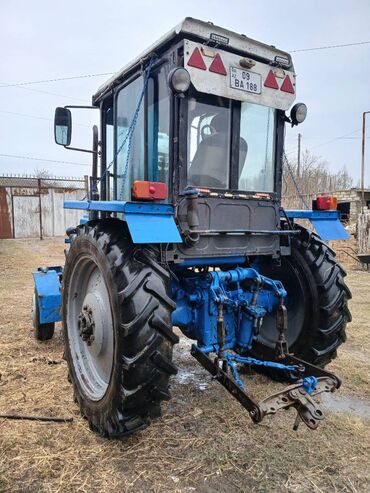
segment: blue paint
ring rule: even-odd
[[[132,238],[133,242],[138,244],[153,243],[182,243],[182,239],[175,222],[174,217],[175,209],[173,205],[169,204],[157,204],[142,202],[108,201],[88,201],[64,201],[64,208],[69,209],[73,209],[97,211],[123,213]]]
[[[296,372],[299,370],[299,367],[295,365],[287,365],[280,363],[269,361],[260,360],[250,357],[246,356],[242,356],[228,352],[226,352],[225,357],[231,369],[235,383],[245,390],[245,386],[244,383],[239,376],[238,370],[235,363],[240,363],[252,366],[261,366],[269,368],[273,368],[279,370],[285,371]]]
[[[222,303],[225,329],[225,348],[231,349],[238,348],[244,351],[250,349],[253,339],[257,333],[263,317],[268,313],[272,313],[280,300],[286,296],[286,292],[281,283],[260,275],[256,270],[249,268],[237,268],[229,271],[197,272],[184,270],[177,272],[178,280],[173,280],[171,285],[172,297],[176,304],[176,308],[172,315],[173,325],[177,325],[189,338],[197,340],[199,349],[205,352],[217,352],[219,340],[217,330],[218,306]]]
[[[328,241],[331,240],[348,240],[350,237],[341,222],[338,220],[333,221],[333,220],[316,219],[314,220],[310,220],[315,229],[318,235],[323,239]]]
[[[181,263],[175,265],[174,268],[178,265],[182,267],[187,266],[212,266],[229,265],[233,265],[244,264],[246,261],[246,257],[242,256],[232,256],[228,257],[220,257],[198,258],[191,258],[181,261]]]
[[[82,225],[86,224],[89,220],[89,216],[87,215],[83,215],[80,219],[79,224]]]
[[[285,210],[285,214],[290,218],[296,218],[312,220],[313,219],[323,219],[340,220],[340,212],[336,210],[319,211],[317,210]],[[281,217],[284,217],[284,213],[281,213]]]
[[[310,377],[305,377],[303,380],[302,385],[305,391],[309,394],[311,394],[316,390],[318,381],[316,377],[312,376],[308,376]]]
[[[62,267],[59,266],[55,267],[51,267],[47,269],[39,270],[33,273],[33,276],[35,284],[35,289],[38,296],[39,306],[39,312],[40,324],[44,324],[61,321],[60,308],[61,310],[61,286],[60,277],[63,271]]]
[[[133,242],[137,244],[154,243],[181,243],[182,240],[177,228],[176,224],[172,215],[164,214],[155,214],[131,213],[125,212],[125,219]]]
[[[332,240],[346,240],[350,237],[340,221],[340,211],[334,210],[323,211],[303,210],[286,210],[285,213],[289,218],[306,219],[310,220],[312,225],[318,234],[322,239],[327,241]],[[281,211],[281,217],[284,217],[284,213]]]
[[[113,212],[121,213],[132,212],[147,214],[167,214],[174,215],[175,211],[174,206],[170,204],[143,202],[112,201],[89,201],[86,200],[82,201],[64,201],[64,209],[73,209],[94,211]]]

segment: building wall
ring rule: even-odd
[[[43,237],[60,236],[64,235],[67,228],[78,224],[80,217],[84,214],[80,211],[68,210],[63,208],[63,204],[65,200],[81,200],[87,192],[83,189],[43,188],[40,194],[38,188],[6,187],[0,187],[0,238],[19,238],[40,237],[40,204],[41,206],[41,232]]]
[[[361,212],[361,202],[362,198],[361,195],[361,191],[357,189],[350,189],[348,190],[338,191],[333,194],[338,198],[338,203],[349,202],[350,204],[350,223],[356,223],[358,216]],[[365,195],[365,202],[370,200],[370,192],[366,190]]]

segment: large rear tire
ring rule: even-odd
[[[169,399],[169,377],[178,371],[172,363],[172,348],[179,338],[172,332],[171,315],[175,305],[167,294],[169,274],[158,262],[158,251],[150,246],[133,245],[124,223],[116,218],[90,222],[78,227],[67,257],[63,281],[63,302],[62,306],[65,354],[69,369],[69,376],[74,388],[75,398],[79,405],[82,415],[88,419],[91,428],[103,436],[112,438],[131,434],[147,426],[151,418],[160,415],[160,401]]]
[[[336,357],[338,348],[346,339],[346,324],[352,320],[347,304],[352,295],[344,281],[346,273],[336,260],[334,251],[313,232],[301,226],[295,225],[301,231],[292,241],[292,250],[290,256],[282,257],[281,267],[268,263],[262,264],[261,273],[271,278],[281,280],[288,294],[286,304],[288,312],[288,326],[287,337],[290,351],[300,358],[316,365],[323,367]],[[277,336],[275,315],[270,315],[265,318],[257,341],[254,346],[254,352],[265,358],[273,354]],[[280,376],[280,372],[273,372],[275,378]]]

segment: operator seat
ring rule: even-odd
[[[228,117],[223,113],[219,113],[212,118],[210,125],[213,134],[204,137],[198,146],[188,173],[188,184],[194,186],[209,187],[225,189],[229,188],[227,167],[229,166],[229,151],[230,135],[228,125]],[[244,138],[240,138],[239,159],[239,177],[244,166],[248,150],[248,146]]]

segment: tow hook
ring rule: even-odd
[[[311,429],[316,429],[325,418],[323,410],[315,399],[318,395],[324,392],[333,392],[340,387],[341,381],[337,376],[287,353],[282,361],[277,356],[275,361],[262,361],[249,357],[245,357],[225,351],[223,361],[218,355],[213,362],[209,355],[193,344],[191,351],[192,356],[212,375],[214,379],[220,382],[228,391],[248,412],[253,422],[260,423],[266,415],[274,415],[282,409],[296,408],[297,414],[293,427],[296,431],[301,421]],[[295,383],[277,392],[258,402],[252,397],[239,377],[236,367],[237,362],[246,362],[253,366],[268,366],[287,371],[295,371],[301,378]]]
[[[323,377],[315,378],[316,382],[315,389],[310,392],[307,390],[306,378],[310,379],[313,377],[307,377],[296,384],[287,387],[282,391],[272,395],[258,403],[261,410],[262,417],[274,414],[280,409],[285,409],[293,407],[297,410],[297,415],[292,429],[297,430],[301,421],[311,429],[316,429],[325,416],[321,407],[313,398],[324,392],[333,392],[337,387],[337,382],[330,377]]]

